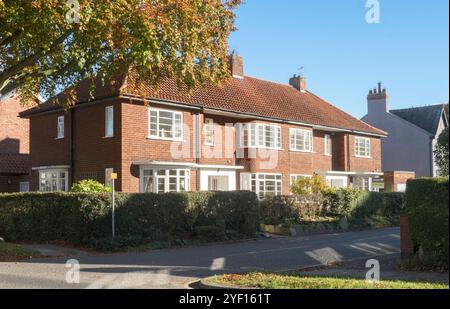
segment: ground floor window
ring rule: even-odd
[[[327,185],[332,188],[338,189],[347,188],[348,186],[348,177],[346,176],[327,176],[326,179]]]
[[[40,178],[39,187],[40,192],[53,192],[64,191],[62,192],[68,191],[68,170],[46,170],[39,172],[39,180]]]
[[[248,190],[256,193],[260,198],[264,198],[266,196],[273,196],[282,194],[282,174],[241,174],[241,190]]]
[[[358,189],[365,191],[370,191],[372,190],[372,186],[371,181],[372,183],[372,178],[368,177],[364,177],[356,176],[354,177],[353,178],[353,188]]]
[[[159,169],[150,168],[142,170],[142,191],[145,192],[159,193],[176,192],[185,192],[189,191],[190,171],[185,169]]]

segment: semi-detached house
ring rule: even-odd
[[[77,88],[78,104],[67,110],[45,103],[24,112],[20,116],[30,119],[31,189],[43,191],[65,191],[75,182],[84,179],[94,179],[109,184],[109,173],[118,172],[117,190],[128,192],[160,192],[250,190],[262,196],[266,194],[289,194],[291,183],[300,177],[308,177],[314,174],[322,175],[331,186],[338,187],[354,186],[370,191],[373,178],[381,175],[381,138],[387,134],[353,117],[306,90],[304,78],[295,76],[285,85],[244,76],[242,57],[234,56],[229,59],[233,77],[219,86],[208,85],[188,93],[179,89],[173,79],[164,80],[157,90],[143,82],[137,82],[131,73],[114,77],[114,83],[105,86],[97,85],[93,100],[88,94],[89,82],[84,82]]]

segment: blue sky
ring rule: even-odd
[[[245,70],[247,75],[283,83],[287,83],[290,77],[302,66],[304,75],[308,78],[308,89],[337,106],[358,117],[364,116],[366,112],[366,98],[368,91],[381,81],[385,84],[391,96],[390,105],[392,109],[448,102],[449,96],[449,0],[379,0],[381,7],[381,19],[379,24],[366,24],[366,0],[245,0],[245,4],[238,9],[237,30],[230,38],[230,48],[236,50],[245,60]]]

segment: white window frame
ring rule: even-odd
[[[250,123],[246,124],[242,127],[244,132],[243,132],[241,140],[241,147],[243,148],[247,147],[248,148],[265,149],[282,150],[282,131],[281,126],[271,124],[259,123]],[[268,136],[267,135],[267,129],[268,127],[270,132],[269,141],[275,146],[267,146],[266,144]],[[245,143],[244,136],[248,137]]]
[[[355,137],[355,157],[362,158],[371,158],[371,142],[370,138],[362,137]],[[364,153],[361,153],[361,148],[360,144],[363,143],[364,143],[364,145],[362,149],[364,149]]]
[[[290,150],[295,152],[299,152],[312,153],[314,148],[313,143],[314,143],[314,139],[313,130],[302,129],[298,128],[290,128],[289,132],[290,146]],[[301,149],[301,147],[297,148],[297,140],[299,137],[299,135],[302,135],[304,140],[304,149]],[[309,148],[305,147],[307,146],[306,141],[308,140],[309,142]]]
[[[259,198],[264,198],[265,195],[267,195],[265,187],[263,192],[261,192],[260,187],[260,183],[264,181],[264,188],[267,181],[275,181],[275,195],[277,196],[283,194],[283,175],[274,173],[241,173],[241,190],[247,190],[256,193]],[[279,177],[279,179],[272,180],[270,179],[266,179],[267,176],[272,176]],[[244,179],[247,178],[248,183],[244,184]],[[280,189],[278,192],[278,184]],[[262,176],[265,179],[261,179]],[[255,183],[253,186],[253,181]]]
[[[65,117],[63,116],[58,116],[57,119],[57,135],[56,139],[61,139],[65,138]]]
[[[215,124],[213,119],[209,118],[205,118],[204,129],[205,146],[214,146],[215,144],[214,138],[215,132]]]
[[[308,179],[312,178],[312,175],[302,174],[291,174],[290,177],[290,184],[291,186],[295,183],[294,182],[301,178]]]
[[[332,156],[332,136],[329,134],[325,134],[324,137],[324,155],[327,156]]]
[[[163,140],[172,141],[184,141],[183,123],[184,125],[183,118],[183,113],[181,112],[171,110],[152,108],[148,108],[148,133],[149,139]],[[172,113],[172,137],[166,137],[160,136],[160,112]],[[156,121],[157,119],[156,126],[156,135],[152,133],[152,128],[151,130],[152,122],[152,112],[157,112]],[[176,137],[176,129],[177,125],[176,120],[176,116],[179,116],[180,120],[178,127],[180,136]]]
[[[39,191],[42,192],[67,192],[69,191],[68,184],[68,170],[66,169],[55,169],[51,170],[43,170],[39,171]],[[56,174],[56,188],[50,187],[50,191],[44,190],[42,182],[42,175],[44,174],[46,175],[51,174]],[[64,174],[64,190],[62,190],[61,185],[62,184],[61,180],[61,174]],[[44,179],[48,180],[53,181],[53,179],[47,177]]]
[[[191,173],[190,169],[175,167],[160,167],[153,166],[149,167],[141,167],[140,172],[140,193],[158,193],[158,180],[160,179],[164,180],[164,193],[175,192],[190,192],[190,179]],[[146,171],[152,171],[152,180],[153,192],[147,192],[145,188],[144,173]],[[170,178],[176,178],[176,185],[177,187],[176,191],[170,191]],[[180,180],[184,178],[185,180],[185,191],[180,191]],[[170,175],[170,171],[176,171],[176,175]],[[158,172],[161,171],[165,171],[164,175],[159,175]],[[180,171],[184,171],[184,176],[181,175]]]
[[[105,137],[108,138],[114,137],[114,107],[112,106],[108,106],[106,107],[105,108]]]

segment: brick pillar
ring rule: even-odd
[[[400,216],[401,239],[401,253],[402,257],[406,257],[410,256],[414,254],[414,245],[411,239],[409,228],[409,222],[408,217],[406,214]]]

